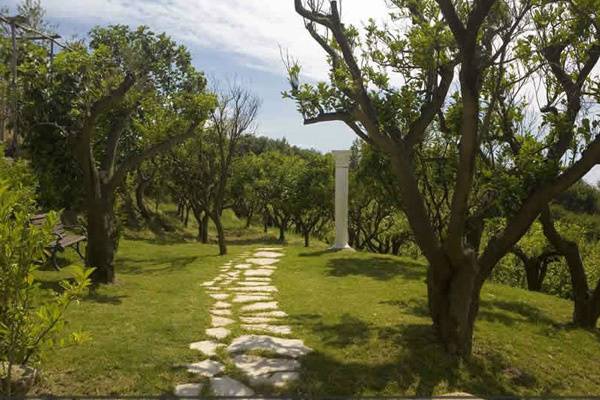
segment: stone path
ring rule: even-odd
[[[237,261],[225,263],[220,269],[220,274],[212,280],[201,283],[201,287],[215,300],[210,311],[212,326],[205,331],[204,337],[189,345],[190,349],[196,351],[202,359],[186,366],[188,372],[197,377],[199,382],[178,384],[174,391],[176,396],[199,396],[206,386],[213,396],[253,396],[259,387],[265,390],[269,387],[284,388],[291,382],[299,378],[300,358],[312,351],[303,341],[292,337],[291,327],[285,324],[286,313],[280,309],[276,297],[278,290],[272,283],[271,277],[277,268],[277,264],[283,255],[282,248],[258,248],[253,254],[242,254]],[[227,376],[233,373],[238,379]]]

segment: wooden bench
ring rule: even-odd
[[[54,226],[53,231],[55,238],[52,242],[47,245],[46,247],[49,252],[49,256],[55,269],[59,270],[59,267],[57,263],[56,256],[59,251],[63,252],[67,247],[73,247],[82,260],[85,260],[85,255],[82,254],[80,247],[80,243],[87,240],[87,236],[86,235],[74,233],[65,229],[71,230],[75,229],[85,232],[85,228],[79,225],[67,226],[59,222]],[[33,225],[40,226],[46,221],[47,214],[37,214],[31,218],[31,222]]]

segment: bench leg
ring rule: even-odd
[[[77,242],[76,244],[76,248],[75,248],[77,253],[80,257],[81,259],[85,261],[85,256],[82,255],[80,248],[80,243],[82,242]]]
[[[58,248],[54,247],[56,248],[53,248],[51,253],[51,257],[50,257],[54,268],[58,271],[60,271],[60,269],[57,262],[56,255],[58,251]]]

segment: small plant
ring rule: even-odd
[[[30,177],[22,162],[7,162],[0,159],[0,381],[1,385],[0,394],[8,396],[15,394],[24,395],[36,374],[32,367],[38,360],[39,354],[44,347],[55,345],[58,334],[64,325],[64,313],[68,306],[85,292],[90,283],[89,276],[92,270],[81,267],[75,268],[72,281],[61,281],[62,292],[49,297],[35,280],[36,262],[44,259],[44,248],[53,238],[52,231],[57,219],[55,212],[49,215],[43,226],[35,226],[29,222],[35,206]]]

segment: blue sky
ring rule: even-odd
[[[293,11],[293,0],[41,0],[47,12],[47,19],[58,26],[58,32],[66,38],[74,36],[81,37],[93,26],[114,23],[122,23],[134,26],[144,24],[159,32],[166,32],[177,41],[186,45],[192,54],[195,65],[210,77],[222,80],[238,77],[264,101],[259,116],[258,134],[276,138],[284,137],[292,144],[324,151],[349,148],[356,136],[340,122],[334,122],[305,126],[292,101],[282,99],[281,92],[288,88],[285,71],[280,54],[281,47],[301,62],[303,69],[303,80],[317,80],[326,78],[327,68],[324,54],[304,29],[302,21]],[[380,21],[387,20],[385,0],[341,0],[343,21],[360,26],[370,17]],[[597,165],[585,178],[594,183],[600,179],[600,169]],[[19,0],[0,0],[0,5],[6,4],[13,12]]]
[[[193,55],[194,64],[211,78],[222,80],[239,78],[262,99],[263,103],[260,111],[257,134],[276,138],[284,137],[292,144],[324,151],[349,148],[356,136],[341,123],[335,122],[308,126],[304,126],[293,102],[282,98],[281,92],[288,88],[284,66],[280,56],[280,46],[303,63],[305,80],[317,80],[326,76],[325,56],[305,31],[301,19],[294,13],[292,0],[42,0],[50,23],[57,25],[57,30],[64,38],[83,37],[90,28],[97,24],[124,23],[134,26],[143,24],[158,32],[166,32],[179,42],[185,44]],[[344,16],[354,23],[360,24],[367,8],[362,1],[350,0],[343,5]],[[380,5],[374,8],[381,17],[386,15],[383,0]],[[5,2],[13,12],[16,8],[17,0],[9,0]]]

